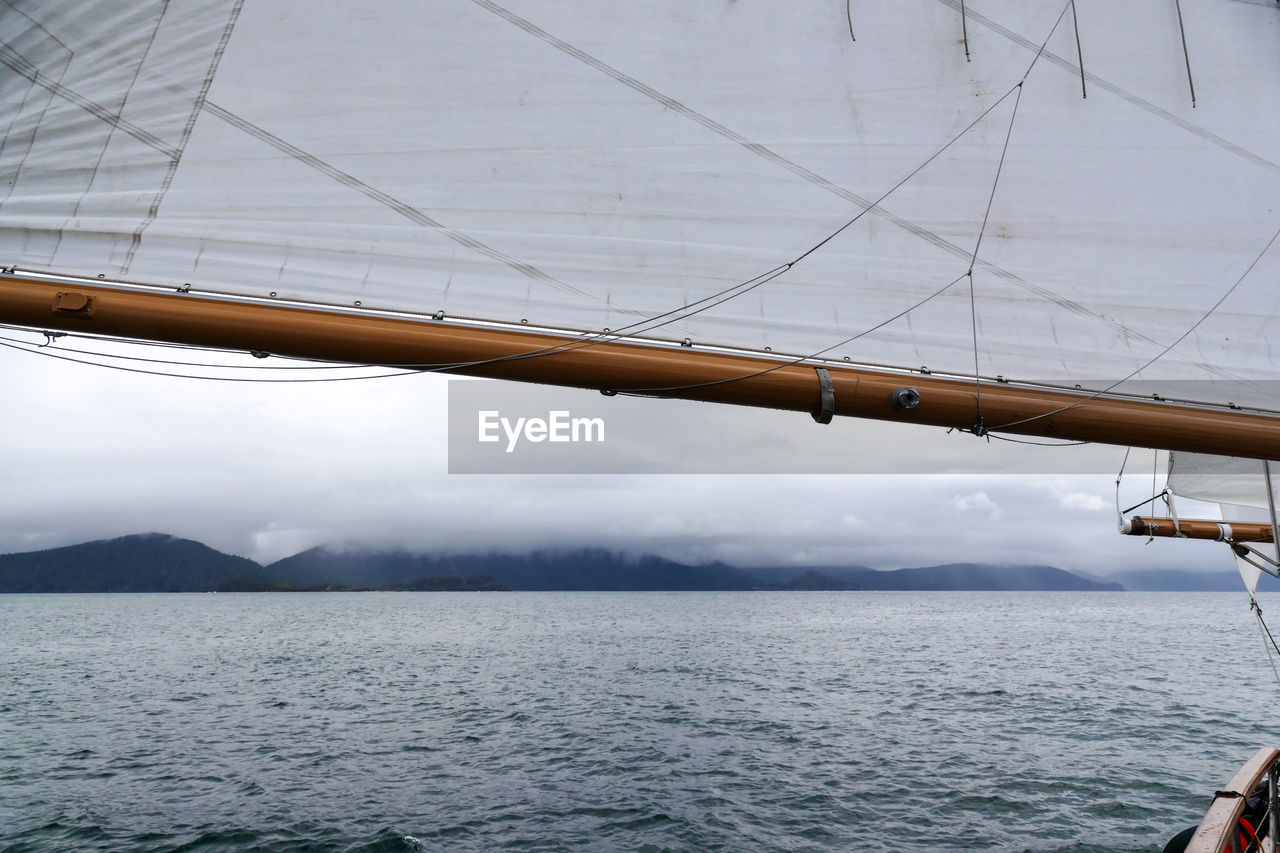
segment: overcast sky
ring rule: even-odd
[[[153,530],[190,538],[265,563],[322,543],[462,552],[590,545],[693,562],[717,559],[741,565],[865,565],[892,568],[964,561],[1047,564],[1104,574],[1134,568],[1231,569],[1232,559],[1221,544],[1146,540],[1117,535],[1114,482],[1124,448],[1029,449],[946,432],[849,420],[818,427],[805,415],[666,401],[619,401],[618,417],[647,418],[665,459],[618,473],[546,475],[448,474],[447,386],[459,380],[430,375],[315,384],[250,384],[138,375],[0,348],[0,390],[6,415],[0,423],[0,552],[24,551]],[[1134,451],[1121,498],[1126,506],[1151,495],[1153,455]],[[740,470],[745,457],[750,471],[812,470],[829,459],[836,470],[949,473],[765,474],[648,474],[642,470]],[[65,338],[47,353],[84,345]],[[155,349],[130,349],[130,354],[153,357]],[[188,359],[182,351],[166,350],[164,357]]]

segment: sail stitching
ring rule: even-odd
[[[49,255],[51,259],[56,256],[68,227],[77,219],[81,207],[93,188],[103,161],[119,127],[118,123],[109,123],[108,130],[85,184],[83,190],[61,228],[57,228],[57,236]],[[130,77],[129,82],[120,96],[118,106],[114,112],[117,119],[123,116],[130,97],[152,50],[155,45],[158,32],[167,10],[168,0],[165,0],[159,13],[155,15],[153,26]]]
[[[479,366],[497,361],[517,360],[572,351],[624,336],[652,331],[706,311],[757,288],[784,274],[850,227],[929,165],[969,132],[1015,91],[1015,87],[993,103],[966,127],[881,195],[873,205],[866,207],[826,237],[792,260],[755,277],[676,309],[650,316],[627,326],[592,335],[585,340],[565,343],[491,360],[442,367],[438,365],[416,365],[423,368],[438,369]],[[812,359],[872,332],[920,307],[957,283],[959,278],[896,315],[851,337],[808,355],[801,356],[779,366],[786,366]],[[755,373],[740,378],[748,378],[762,374]],[[772,372],[776,367],[761,372]]]
[[[135,230],[122,269],[123,274],[127,274],[139,249],[143,233],[157,217],[160,206],[171,185],[196,123],[243,6],[244,0],[236,0],[220,37],[201,85],[180,135],[175,154],[170,160],[164,177],[143,221]]]
[[[208,100],[206,85],[201,92],[200,109],[208,111],[230,124],[271,145],[279,150],[399,213],[417,224],[437,230],[465,246],[501,262],[526,276],[549,284],[573,295],[604,304],[605,300],[563,282],[532,265],[518,260],[434,219],[311,154]],[[51,87],[32,65],[28,78],[74,102],[105,121],[112,122],[109,111],[69,89]],[[182,150],[165,146],[162,140],[117,116],[116,122],[126,131],[165,154],[176,163],[181,157]],[[218,58],[229,36],[244,0],[237,0],[236,9],[224,30]],[[623,313],[639,314],[635,309],[617,308]],[[7,61],[4,52],[0,50],[0,61]],[[184,131],[183,148],[190,131]],[[209,76],[216,72],[217,58]],[[170,175],[165,182],[166,187],[173,180]],[[171,91],[177,91],[173,86],[166,86]]]
[[[531,33],[694,120],[806,179],[860,206],[872,208],[880,215],[940,248],[962,255],[967,254],[959,246],[840,187],[828,180],[723,126],[558,39],[488,0],[472,0]],[[351,176],[338,177],[344,173],[206,100],[206,108],[230,123],[255,135],[349,186],[388,206],[420,224],[435,228],[460,243],[504,263],[524,274],[585,298],[600,301],[597,297],[559,281],[533,266],[510,257],[460,232],[443,225]],[[12,51],[0,50],[0,60],[57,95],[73,102],[105,121],[116,124],[136,138],[172,158],[180,153],[149,132],[121,118],[113,118],[108,111],[71,89],[53,84],[32,68],[23,67],[21,58],[7,55]],[[1137,339],[1158,346],[1158,342],[1132,330],[1115,320],[1098,315],[1079,304],[987,262],[980,262],[980,266],[999,277],[1051,301],[1066,309],[1109,325]],[[1061,63],[1051,52],[1049,58]]]
[[[849,202],[871,210],[888,221],[940,249],[965,258],[970,255],[968,251],[934,232],[884,208],[756,142],[587,53],[490,0],[471,0],[477,5],[499,16],[533,36],[679,114],[811,183]],[[979,266],[999,278],[1051,302],[1068,311],[1115,329],[1130,338],[1155,347],[1161,346],[1159,342],[1113,318],[1102,316],[1075,301],[1022,278],[1013,272],[983,260]],[[1033,67],[1041,54],[1055,58],[1041,46],[1032,62]],[[1207,371],[1223,372],[1211,365],[1202,365]],[[1032,49],[1035,43],[1020,40]]]
[[[220,119],[284,153],[290,157],[322,173],[341,184],[390,209],[418,225],[435,230],[457,243],[499,262],[530,278],[550,285],[567,293],[604,304],[604,300],[558,279],[535,266],[511,256],[435,219],[422,211],[365,182],[211,101],[205,100],[204,109]]]
[[[0,62],[53,94],[75,104],[99,119],[124,131],[142,143],[169,157],[177,156],[177,150],[152,133],[120,116],[113,115],[110,110],[82,95],[73,89],[47,77],[38,68],[22,57],[7,43],[1,43],[0,48]]]
[[[40,31],[46,39],[62,49],[61,70],[58,75],[59,81],[65,73],[73,55],[73,51],[45,27],[25,13],[15,7],[9,0],[5,0],[5,4],[9,9],[11,14],[18,14],[25,18],[29,26]],[[40,116],[34,124],[26,139],[26,151],[23,152],[15,169],[13,180],[9,181],[4,197],[0,202],[0,207],[12,195],[35,140],[35,131],[41,124],[53,99],[49,92],[49,98],[40,109]],[[29,79],[30,86],[24,95],[20,106],[14,113],[14,118],[0,142],[0,160],[14,135],[14,124],[24,113],[32,91],[39,87],[34,81]]]
[[[977,402],[977,419],[973,429],[974,434],[981,436],[987,433],[984,423],[982,404],[982,385],[980,377],[979,342],[977,326],[976,291],[973,273],[973,266],[977,259],[986,229],[1005,162],[1023,91],[1021,80],[1015,88],[1017,92],[1011,113],[1006,135],[986,206],[966,275],[969,281],[969,296],[974,363],[974,379]]]
[[[48,95],[48,100],[40,107],[39,116],[32,126],[30,133],[26,135],[26,149],[22,154],[14,171],[13,179],[8,184],[4,197],[0,202],[0,208],[10,198],[14,190],[19,184],[19,179],[35,141],[36,129],[41,126],[54,99],[54,94],[32,78],[28,78],[30,85],[24,94],[21,107],[15,113],[14,122],[25,112],[29,97],[36,88],[43,89]],[[58,83],[67,72],[73,53],[63,42],[36,21],[13,7],[11,3],[5,2],[11,11],[23,15],[32,26],[40,30],[48,39],[60,47],[63,55],[59,62],[61,67],[54,82]],[[3,139],[0,139],[0,158],[14,136],[12,121]]]
[[[1269,160],[1209,130],[1184,119],[1094,74],[1085,72],[1079,67],[1051,51],[1045,51],[1044,56],[1050,61],[1069,72],[1083,74],[1089,82],[1117,96],[1139,108],[1163,119],[1211,143],[1276,174],[1280,174],[1280,163]],[[1028,50],[1035,50],[1035,43],[989,18],[971,11],[970,18]],[[937,0],[952,8],[958,8],[959,0]]]
[[[1280,230],[1277,230],[1267,243],[1238,278],[1201,317],[1177,338],[1156,355],[1124,377],[1099,391],[1093,393],[1076,402],[1050,412],[1000,425],[991,429],[1001,429],[1017,426],[1051,417],[1075,408],[1103,395],[1136,376],[1171,351],[1214,314],[1217,310],[1245,280],[1280,237]]]
[[[817,358],[832,350],[872,333],[896,321],[945,292],[964,279],[966,275],[961,275],[907,308],[873,326],[860,331],[856,334],[810,354],[793,358],[768,368],[734,377],[700,383],[656,388],[618,390],[618,392],[630,396],[646,396],[653,393],[693,389],[726,384],[758,377]]]
[[[642,390],[646,392],[683,390],[727,383],[767,374],[776,370],[815,358],[866,335],[904,316],[948,289],[965,277],[969,277],[971,317],[973,325],[974,366],[974,379],[977,390],[977,421],[972,431],[979,435],[985,435],[987,431],[983,424],[981,400],[981,378],[979,369],[976,315],[972,274],[1006,157],[1024,81],[1031,72],[1070,5],[1069,0],[1020,81],[987,109],[968,126],[856,216],[791,262],[771,272],[761,284],[788,271],[791,267],[815,252],[881,203],[891,194],[921,171],[972,129],[1011,94],[1016,94],[1004,143],[976,244],[969,258],[969,266],[966,273],[914,305],[894,316],[868,329],[813,353],[780,364],[776,366],[742,376],[709,382]],[[628,389],[633,392],[643,389]]]

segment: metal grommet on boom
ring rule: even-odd
[[[812,413],[813,420],[821,424],[829,424],[832,420],[835,410],[835,393],[829,370],[819,367],[814,369],[818,376],[820,388],[820,408]]]

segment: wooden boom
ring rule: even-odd
[[[1280,417],[1161,401],[1112,398],[1001,383],[982,383],[980,404],[973,380],[865,369],[834,362],[795,362],[776,357],[550,333],[420,318],[203,296],[172,290],[68,279],[35,278],[0,273],[0,322],[43,330],[60,330],[353,363],[413,367],[504,379],[764,407],[896,421],[962,429],[1259,458],[1280,457]]]
[[[1172,537],[1237,542],[1272,542],[1274,533],[1269,523],[1241,522],[1227,522],[1192,519],[1180,519],[1134,516],[1121,525],[1121,532],[1128,535],[1158,537]]]

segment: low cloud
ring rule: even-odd
[[[955,509],[962,511],[988,511],[990,520],[994,521],[1000,519],[1003,514],[1001,507],[989,498],[985,492],[981,491],[966,495],[957,496],[952,499],[951,504]]]

